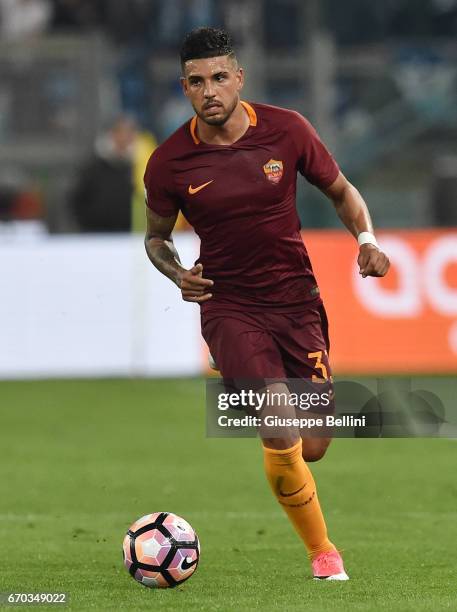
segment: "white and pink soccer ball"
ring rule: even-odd
[[[200,554],[200,544],[197,535],[189,523],[182,518],[174,514],[165,512],[160,512],[143,516],[132,524],[124,539],[123,546],[124,563],[131,576],[140,583],[151,588],[162,588],[175,587],[191,577],[198,565]]]

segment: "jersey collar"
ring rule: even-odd
[[[241,103],[248,115],[250,122],[250,126],[254,127],[257,126],[257,115],[253,107],[245,101],[241,101]],[[190,123],[190,132],[193,140],[196,145],[200,144],[200,140],[196,134],[197,122],[197,116],[195,115],[192,119]]]

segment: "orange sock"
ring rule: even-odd
[[[335,550],[335,546],[328,539],[326,526],[317,495],[315,483],[311,472],[302,457],[302,444],[301,440],[291,448],[283,450],[276,450],[264,447],[264,458],[266,475],[275,495],[287,514],[294,527],[303,541],[307,549],[309,557],[312,559],[320,553]]]

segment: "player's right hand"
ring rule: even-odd
[[[189,270],[183,270],[180,274],[178,280],[178,285],[181,291],[182,297],[184,301],[200,303],[204,302],[212,298],[212,294],[208,292],[209,288],[213,286],[214,282],[211,280],[202,278],[203,268],[202,264],[198,264]]]

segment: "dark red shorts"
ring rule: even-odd
[[[331,387],[331,371],[328,355],[329,348],[328,323],[324,307],[318,305],[298,313],[246,312],[215,308],[202,314],[202,334],[224,379],[234,379],[251,380],[256,387],[262,386],[260,381],[267,379],[275,379],[287,381],[291,391],[296,391],[290,386],[301,380],[309,381]]]

